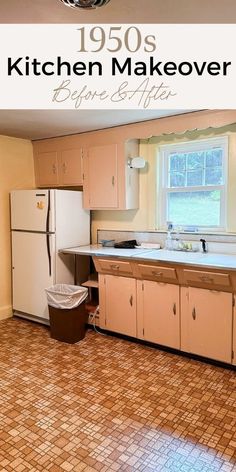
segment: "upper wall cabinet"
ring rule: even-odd
[[[121,140],[120,142],[108,143],[106,144],[102,143],[98,145],[92,143],[84,149],[84,207],[88,209],[137,209],[139,205],[138,170],[131,168],[128,164],[130,158],[138,155],[138,140],[130,140],[126,142]]]
[[[117,183],[118,173],[117,146],[116,144],[109,144],[111,145],[95,146],[88,148],[85,154],[85,186],[84,190],[86,195],[86,205],[90,208],[102,208],[106,207],[111,208],[117,208],[118,204],[118,181]]]
[[[34,151],[35,166],[36,184],[38,187],[77,186],[83,185],[82,156],[83,157],[82,147],[79,142],[70,142],[67,136],[66,138],[56,138],[44,140],[33,143]]]
[[[45,151],[38,152],[35,156],[35,171],[36,183],[38,187],[45,186],[56,186],[58,183],[58,151]]]
[[[83,186],[84,194],[84,208],[89,209],[111,209],[116,210],[135,209],[139,208],[139,181],[138,170],[129,166],[129,159],[139,155],[139,143],[137,139],[126,140],[123,135],[123,131],[118,132],[106,130],[106,132],[97,132],[42,140],[33,142],[34,152],[36,183],[37,187]]]

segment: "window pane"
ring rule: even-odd
[[[206,168],[206,173],[205,177],[206,185],[221,185],[223,182],[222,172],[222,168],[212,168],[208,167],[210,168]]]
[[[185,173],[175,172],[174,172],[170,174],[170,187],[181,187],[185,186]]]
[[[169,167],[170,171],[181,171],[185,170],[186,156],[187,155],[179,153],[181,154],[174,153],[176,154],[171,154],[169,158]]]
[[[192,152],[187,154],[187,169],[192,170],[205,167],[204,166],[204,152]]]
[[[201,186],[203,183],[203,171],[201,170],[199,171],[195,171],[187,172],[187,186]]]
[[[206,152],[206,167],[211,167],[222,166],[222,161],[223,151],[220,147],[219,149],[213,149]]]
[[[214,191],[192,192],[172,192],[168,194],[168,205],[167,220],[172,221],[175,225],[186,226],[220,226],[220,190]]]

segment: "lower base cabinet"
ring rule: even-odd
[[[138,327],[138,337],[147,341],[177,349],[180,349],[180,331],[179,286],[171,284],[154,282],[152,281],[138,281],[137,290],[138,295],[137,299]]]
[[[202,288],[186,287],[168,283],[145,280],[138,280],[132,277],[104,274],[99,273],[99,286],[100,328],[126,335],[214,360],[236,365],[236,307],[232,308],[234,297],[232,293]]]
[[[233,294],[224,292],[190,287],[182,289],[182,314],[181,329],[182,335],[181,350],[216,360],[228,363],[232,363],[232,334],[233,312]]]
[[[133,337],[137,337],[136,302],[136,280],[133,278],[124,277],[109,275],[103,275],[99,274],[99,292],[100,314],[100,327],[107,330]]]
[[[234,297],[234,301],[233,318],[233,351],[232,362],[236,367],[236,312],[235,299]]]

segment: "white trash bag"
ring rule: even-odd
[[[76,307],[82,303],[87,298],[88,294],[88,289],[84,287],[72,285],[61,284],[57,284],[53,286],[45,289],[47,296],[48,305],[49,305],[55,308],[64,309],[72,309]]]

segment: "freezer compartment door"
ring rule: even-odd
[[[41,232],[54,232],[55,230],[54,213],[55,215],[54,206],[54,196],[55,194],[53,190],[43,190],[37,189],[35,190],[17,190],[11,192],[11,228],[17,230]]]
[[[56,232],[56,241],[57,249],[86,245],[90,243],[90,215],[89,211],[83,209],[82,198],[83,193],[81,191],[55,190],[55,194]]]
[[[37,233],[25,233],[12,231],[12,252],[13,308],[14,310],[48,319],[48,312],[45,288],[49,287],[55,283],[55,235],[49,235]]]

